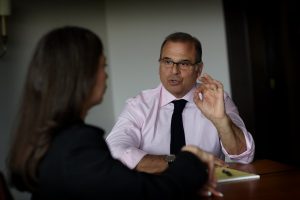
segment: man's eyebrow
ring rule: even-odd
[[[182,59],[184,60],[180,60],[179,62],[186,61],[191,62],[191,60],[187,59]]]
[[[173,60],[171,58],[167,57],[163,57],[160,59],[166,59]]]

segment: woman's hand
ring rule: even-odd
[[[194,154],[196,156],[203,162],[207,165],[208,175],[208,180],[204,187],[199,191],[199,194],[203,196],[209,196],[214,195],[220,197],[224,196],[223,195],[222,193],[216,190],[217,185],[217,181],[215,175],[215,165],[221,166],[225,166],[226,165],[224,161],[221,160],[214,157],[214,155],[204,151],[197,147],[192,145],[187,145],[182,148],[182,151],[187,151]]]

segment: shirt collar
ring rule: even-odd
[[[162,107],[168,104],[174,100],[178,99],[173,95],[161,84],[161,107]],[[179,99],[185,99],[187,101],[192,103],[193,101],[194,92],[196,87],[196,85],[194,85],[194,87],[183,97]]]

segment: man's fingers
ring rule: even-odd
[[[202,74],[204,75],[198,79],[198,80],[202,82],[203,85],[209,85],[208,88],[208,89],[215,90],[221,90],[219,89],[223,90],[223,84],[219,81],[214,79],[209,75],[205,73],[206,74]]]

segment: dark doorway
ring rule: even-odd
[[[300,124],[299,117],[300,113],[298,92],[300,91],[298,81],[300,62],[300,15],[296,5],[296,1],[288,0],[261,1],[255,0],[247,1],[227,0],[223,0],[227,40],[229,56],[230,75],[231,79],[232,96],[238,107],[241,115],[254,138],[256,145],[256,159],[272,159],[291,164],[300,165],[300,131],[297,129]]]

